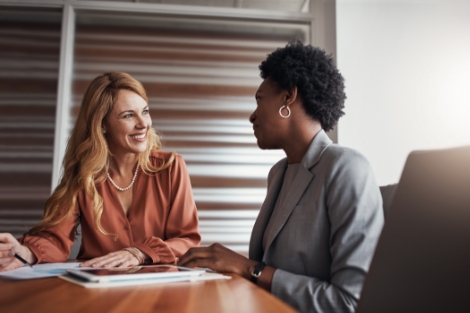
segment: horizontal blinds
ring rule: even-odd
[[[24,8],[20,11],[0,9],[0,80],[0,232],[9,232],[17,237],[21,235],[42,218],[44,204],[50,194],[54,137],[56,99],[60,43],[60,12],[29,12]],[[59,22],[44,22],[27,21],[35,13],[50,15]],[[10,21],[15,13],[19,19],[26,17],[24,22]]]
[[[103,0],[106,1],[133,2],[146,3],[152,3],[176,5],[182,5],[201,6],[210,7],[233,8],[253,9],[272,10],[287,12],[308,12],[309,8],[309,0],[216,0],[218,1],[210,0]],[[93,1],[104,1],[102,0],[90,0]]]
[[[89,22],[77,25],[75,51],[74,88],[74,102],[73,115],[76,116],[84,90],[93,78],[106,71],[126,71],[143,83],[148,93],[153,127],[163,135],[164,150],[177,152],[182,155],[187,164],[199,213],[203,245],[219,242],[241,253],[247,254],[248,243],[253,225],[265,195],[267,174],[271,166],[284,155],[279,151],[262,151],[258,148],[248,118],[256,106],[254,95],[260,82],[258,66],[268,53],[294,39],[295,35],[285,31],[256,33],[256,27],[249,30],[224,29],[223,24],[213,26],[211,30],[200,30],[184,25],[180,19],[177,30],[161,22],[158,27],[127,26],[111,25],[95,25]]]

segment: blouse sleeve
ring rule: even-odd
[[[79,211],[77,207],[72,216],[59,224],[51,227],[33,236],[24,236],[18,239],[21,244],[29,248],[36,257],[38,263],[65,262],[69,256],[71,248],[74,244],[75,230],[78,224],[79,216]]]
[[[197,210],[192,192],[190,180],[184,160],[181,156],[176,155],[175,159],[170,168],[170,181],[171,197],[170,201],[168,219],[166,223],[165,238],[152,237],[148,238],[142,243],[134,246],[145,253],[151,258],[153,263],[175,263],[179,257],[185,253],[188,249],[200,245],[201,237],[198,231],[198,219]]]

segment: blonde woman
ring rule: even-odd
[[[80,222],[82,231],[82,244],[77,258],[87,260],[81,265],[96,267],[124,267],[147,263],[174,263],[191,247],[197,246],[200,241],[197,212],[186,167],[181,156],[161,151],[161,141],[152,126],[146,93],[141,83],[128,74],[120,72],[111,72],[99,76],[93,80],[84,95],[79,114],[68,144],[63,164],[63,175],[59,185],[46,203],[44,219],[18,240],[8,233],[0,234],[0,271],[12,270],[24,265],[14,257],[15,252],[30,263],[62,262],[67,259],[74,241],[76,227]]]

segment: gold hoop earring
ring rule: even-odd
[[[279,113],[282,118],[286,118],[290,117],[291,113],[290,108],[286,105],[284,105],[280,108]],[[286,109],[288,113],[286,114],[288,115],[283,115],[282,112],[282,110],[285,108]]]

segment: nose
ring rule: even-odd
[[[136,128],[141,129],[142,129],[153,126],[152,125],[152,120],[150,116],[151,115],[139,115],[136,122]]]
[[[250,115],[249,120],[249,121],[253,124],[256,119],[256,110]]]

